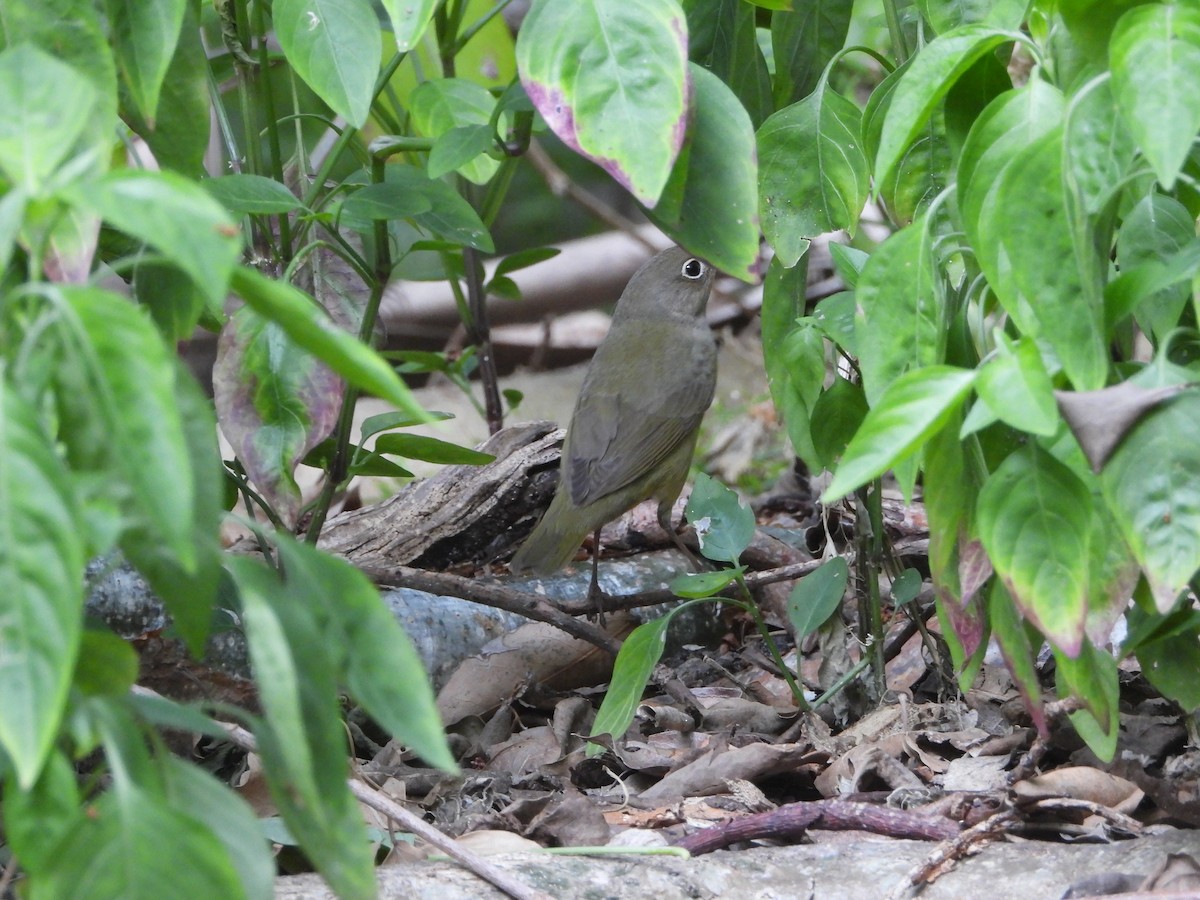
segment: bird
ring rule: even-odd
[[[509,564],[514,574],[551,575],[572,559],[586,535],[594,534],[591,597],[602,597],[596,580],[600,528],[645,499],[658,499],[658,521],[682,550],[687,553],[671,521],[671,512],[687,478],[702,419],[714,396],[718,347],[704,315],[715,274],[711,264],[675,246],[652,257],[631,278],[616,305],[609,330],[590,363],[566,433],[557,488],[550,507]]]

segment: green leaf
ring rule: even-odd
[[[827,64],[845,43],[851,20],[853,3],[849,0],[807,0],[801,3],[790,2],[785,10],[771,15],[771,41],[775,66],[774,89],[775,105],[781,108],[810,94],[816,87]]]
[[[871,255],[864,251],[835,241],[828,244],[832,261],[837,272],[845,284],[847,289],[853,291],[856,286],[860,275]]]
[[[868,402],[875,405],[887,387],[907,371],[942,362],[945,354],[946,315],[943,283],[935,268],[931,236],[924,218],[894,233],[872,253],[859,277],[855,293],[859,313],[855,327],[857,339],[870,348],[860,359],[863,385]]]
[[[0,691],[6,700],[0,706],[0,743],[23,791],[32,788],[53,747],[66,706],[71,677],[81,642],[82,579],[85,557],[75,513],[78,503],[67,471],[31,408],[10,385],[7,377],[0,377],[0,584],[0,614],[5,624],[0,631]]]
[[[438,0],[382,0],[382,4],[390,19],[398,51],[402,53],[412,50],[417,44],[427,27],[438,5]]]
[[[162,760],[167,797],[174,808],[187,811],[188,816],[201,822],[216,836],[226,851],[236,871],[241,890],[239,896],[264,900],[274,896],[275,866],[271,851],[253,809],[241,796],[196,765],[187,763],[177,757],[166,755]]]
[[[994,202],[996,184],[1001,173],[1021,150],[1058,126],[1063,118],[1065,106],[1061,92],[1039,79],[1032,79],[1025,87],[1004,93],[988,104],[972,126],[960,155],[957,172],[958,202],[965,230],[984,269],[995,268],[1000,248],[983,243],[978,229],[984,204]]]
[[[285,56],[295,71],[325,103],[357,129],[366,125],[374,92],[374,83],[379,72],[382,32],[374,11],[369,4],[360,0],[275,0],[272,11],[275,32]]]
[[[145,527],[154,532],[158,544],[171,554],[184,571],[193,571],[198,559],[192,529],[196,498],[191,478],[180,476],[190,472],[191,457],[176,395],[177,372],[173,355],[144,311],[116,294],[94,288],[66,287],[61,289],[83,332],[71,334],[71,348],[81,356],[64,362],[65,376],[86,379],[90,389],[88,396],[75,396],[76,383],[62,382],[59,401],[63,409],[60,438],[69,446],[74,465],[102,472],[124,487],[123,505],[131,527]],[[97,428],[105,434],[103,447],[86,446],[95,440]],[[76,347],[75,339],[87,343]]]
[[[889,468],[913,455],[930,436],[937,432],[962,404],[976,377],[976,372],[948,366],[930,366],[905,373],[884,391],[877,405],[871,409],[858,432],[851,441],[829,486],[822,495],[822,502],[832,502],[882,474]]]
[[[1008,42],[1025,40],[1018,32],[1003,31],[986,24],[970,24],[945,32],[922,48],[894,89],[883,125],[874,172],[875,184],[884,184],[936,108],[960,76],[985,54]]]
[[[1200,395],[1192,389],[1148,413],[1118,447],[1102,471],[1102,485],[1107,502],[1125,538],[1150,582],[1159,612],[1167,613],[1200,566]]]
[[[97,91],[76,70],[32,46],[20,45],[0,53],[0,106],[6,113],[0,120],[0,170],[13,182],[32,194],[39,191],[50,174],[72,153],[87,127],[90,114],[97,104]]]
[[[1153,192],[1142,199],[1127,215],[1121,227],[1118,248],[1118,261],[1122,270],[1129,270],[1143,264],[1154,263],[1172,257],[1195,239],[1195,221],[1187,209],[1176,199]],[[1140,326],[1160,344],[1169,332],[1179,324],[1179,318],[1191,296],[1188,284],[1179,283],[1143,298],[1138,305],[1136,316]]]
[[[212,196],[197,184],[175,173],[123,170],[108,174],[97,182],[73,188],[71,192],[77,204],[95,211],[107,222],[129,235],[155,248],[189,275],[206,296],[213,309],[219,311],[224,301],[230,276],[241,251],[239,232],[227,213]]]
[[[265,718],[254,727],[271,795],[290,830],[337,895],[352,898],[376,896],[371,852],[357,805],[346,784],[349,770],[337,696],[335,661],[352,650],[322,633],[310,604],[298,601],[294,588],[284,586],[272,572],[248,558],[230,558],[226,564],[238,587],[242,619]]]
[[[191,178],[200,179],[205,176],[204,157],[209,141],[210,129],[209,120],[210,102],[207,83],[208,61],[203,43],[194,37],[200,29],[198,12],[192,5],[184,3],[185,13],[181,34],[185,36],[177,45],[163,81],[156,116],[149,122],[133,109],[123,109],[122,114],[130,127],[146,141],[160,167],[173,170]]]
[[[355,220],[363,220],[363,226],[358,230],[365,230],[369,223],[378,220],[392,220],[409,218],[428,211],[433,207],[430,201],[424,194],[405,185],[383,182],[368,185],[350,195],[341,205],[341,213],[347,225],[355,228]]]
[[[917,0],[917,6],[934,31],[940,34],[962,25],[977,23],[985,23],[1007,29],[1015,29],[1022,26],[1029,0]]]
[[[785,269],[776,256],[770,262],[764,284],[761,316],[765,363],[772,400],[786,423],[794,451],[812,467],[820,466],[810,424],[812,409],[820,393],[825,375],[824,343],[821,332],[811,321],[796,322],[804,310],[807,267],[807,256],[792,269]]]
[[[494,129],[488,124],[453,127],[437,138],[429,156],[427,170],[430,178],[438,178],[456,170],[472,181],[478,184],[486,183],[494,172],[485,176],[474,174],[476,170],[484,168],[486,163],[499,163],[486,155],[495,145]]]
[[[83,895],[98,900],[141,900],[179,896],[185,884],[188,896],[237,897],[244,894],[228,851],[208,828],[184,811],[174,808],[165,798],[131,784],[118,792],[107,793],[89,805],[88,812],[57,846],[53,866],[29,878],[29,897],[36,899]]]
[[[435,236],[461,246],[469,246],[487,253],[495,252],[494,244],[488,230],[472,206],[449,185],[439,180],[432,180],[423,172],[413,166],[398,164],[391,164],[386,167],[386,184],[401,192],[415,192],[424,196],[430,205],[429,209],[412,215],[413,222]]]
[[[1137,648],[1136,655],[1142,671],[1153,686],[1166,697],[1178,703],[1186,711],[1193,711],[1200,707],[1200,684],[1195,676],[1200,669],[1200,636],[1193,630],[1142,644]]]
[[[878,186],[878,193],[894,220],[902,225],[912,222],[925,212],[931,203],[947,188],[953,168],[953,155],[945,131],[944,116],[936,110],[909,147],[902,155],[887,180]]]
[[[617,656],[609,686],[592,726],[589,736],[612,735],[614,739],[620,739],[632,723],[650,676],[663,654],[667,630],[674,616],[681,610],[689,606],[690,602],[676,607],[660,618],[640,625],[625,639]],[[588,747],[588,755],[596,755],[604,748],[592,742]]]
[[[682,202],[678,216],[666,221],[651,210],[649,216],[670,237],[723,271],[747,281],[756,281],[759,245],[757,178],[754,132],[748,115],[734,94],[717,76],[690,62],[694,117],[689,129],[687,151],[679,156],[671,173],[671,184],[680,184]]]
[[[216,440],[217,428],[211,402],[182,363],[177,361],[174,389],[175,407],[182,423],[189,459],[185,468],[175,473],[176,478],[190,480],[193,498],[191,523],[180,523],[190,528],[189,539],[196,555],[192,568],[185,568],[162,539],[159,530],[149,522],[133,520],[121,541],[121,550],[143,575],[170,612],[175,630],[193,654],[200,656],[207,640],[221,575],[222,550],[219,540],[219,530],[225,508],[225,476]]]
[[[159,104],[160,92],[179,39],[187,4],[185,0],[106,0],[105,5],[114,52],[120,73],[139,112],[146,121],[153,124]]]
[[[773,109],[770,76],[756,32],[754,8],[740,0],[683,0],[682,4],[688,20],[688,52],[690,60],[699,64],[730,87],[756,128]]]
[[[515,252],[501,259],[496,268],[492,278],[500,277],[558,256],[562,250],[552,247],[539,247]]]
[[[905,568],[892,582],[890,592],[892,602],[894,606],[902,606],[912,602],[919,596],[923,583],[922,574],[915,568]]]
[[[430,411],[421,418],[416,418],[404,412],[394,412],[382,413],[370,416],[363,420],[360,426],[360,439],[363,443],[370,437],[382,432],[394,429],[405,428],[431,421],[439,421],[454,418],[451,414],[442,412]]]
[[[716,596],[745,571],[744,567],[738,566],[732,569],[722,569],[710,572],[693,573],[677,577],[671,581],[668,587],[670,591],[678,596],[691,599],[700,599]]]
[[[1018,325],[1031,336],[1044,338],[1057,354],[1069,379],[1078,391],[1102,388],[1107,378],[1108,361],[1102,279],[1108,265],[1091,244],[1091,236],[1077,232],[1082,227],[1072,213],[1076,201],[1064,190],[1062,129],[1054,129],[1023,149],[999,175],[992,196],[980,212],[978,242],[999,249],[996,259],[979,258],[992,288]]]
[[[707,475],[701,472],[696,478],[685,511],[688,520],[696,529],[701,552],[708,559],[737,565],[740,557],[754,536],[756,524],[753,511],[747,506],[742,506],[736,492]]]
[[[222,430],[258,490],[289,528],[297,523],[302,497],[293,472],[308,451],[331,433],[339,415],[343,386],[340,378],[318,359],[292,340],[280,324],[264,318],[250,307],[243,307],[229,319],[222,332],[213,373],[213,388],[218,420]]]
[[[280,324],[291,339],[323,361],[353,385],[392,403],[414,417],[425,422],[428,418],[410,391],[386,362],[372,349],[335,326],[324,312],[307,295],[288,284],[270,279],[250,268],[238,267],[233,272],[231,286],[256,312]]]
[[[1031,443],[1010,454],[982,487],[977,512],[979,535],[996,570],[1021,611],[1057,647],[1074,657],[1083,643],[1087,613],[1088,557],[1094,515],[1090,491],[1071,469]]]
[[[447,744],[433,692],[417,651],[372,583],[355,567],[294,540],[284,539],[277,545],[284,563],[287,590],[296,592],[320,616],[329,616],[329,622],[320,633],[338,636],[337,645],[343,648],[340,679],[371,717],[430,764],[451,772],[458,771]],[[337,603],[328,603],[328,597],[337,597]]]
[[[832,386],[822,392],[813,408],[812,420],[820,425],[813,432],[814,446],[824,467],[831,470],[835,469],[851,439],[861,426],[868,412],[868,404],[861,386],[837,375]]]
[[[137,679],[139,667],[138,657],[131,646],[111,631],[90,628],[83,631],[78,664],[74,678],[74,684],[83,694],[91,696],[104,695],[124,696]]]
[[[74,69],[76,74],[86,79],[94,90],[94,103],[82,110],[83,147],[62,147],[63,151],[78,149],[103,155],[109,152],[118,123],[118,84],[116,68],[105,25],[95,0],[43,0],[39,2],[4,3],[0,20],[0,44],[13,48],[29,45]],[[49,108],[57,119],[81,112],[80,106],[64,109],[58,94],[50,93]],[[108,160],[93,157],[94,162],[84,162],[85,167],[93,171],[102,171]],[[23,74],[36,81],[40,76],[40,69],[34,68]],[[51,126],[51,134],[65,125],[60,121]],[[66,158],[53,149],[52,154],[58,159]],[[65,127],[73,130],[75,122],[68,122]],[[71,101],[73,95],[69,91],[64,98]]]
[[[542,0],[532,6],[518,33],[516,51],[521,80],[532,103],[555,134],[568,145],[600,166],[649,208],[655,207],[684,141],[689,91],[686,63],[687,29],[684,15],[675,0]]]
[[[856,106],[821,82],[811,96],[772,115],[760,128],[757,135],[760,166],[759,211],[764,234],[786,267],[792,266],[804,250],[806,238],[837,229],[853,231],[868,194],[869,172],[859,136],[861,115]]]
[[[282,183],[270,178],[253,174],[234,174],[216,178],[203,179],[200,184],[229,211],[241,214],[266,215],[284,214],[304,207],[299,199]]]
[[[193,731],[199,734],[223,740],[228,739],[228,733],[223,726],[200,710],[199,705],[189,705],[170,700],[160,695],[131,694],[127,699],[131,711],[140,719],[150,724],[180,731]]]
[[[442,78],[421,83],[410,95],[409,108],[414,126],[419,133],[431,138],[438,138],[460,128],[464,129],[463,137],[473,141],[459,141],[460,146],[474,146],[478,148],[459,164],[446,167],[444,162],[435,163],[435,157],[441,158],[449,152],[440,139],[430,156],[428,174],[432,179],[456,169],[468,180],[479,185],[486,184],[499,169],[500,161],[479,154],[492,147],[494,130],[490,123],[496,101],[484,86],[461,78]],[[471,129],[470,134],[465,133],[465,129]]]
[[[409,434],[385,434],[378,438],[375,445],[376,452],[436,463],[455,464],[484,465],[495,460],[495,456],[428,436]]]
[[[857,356],[856,322],[857,306],[855,292],[847,290],[836,293],[819,301],[812,317],[813,323],[826,337],[851,356]]]
[[[61,750],[55,749],[47,758],[36,783],[27,788],[20,787],[11,771],[6,776],[4,787],[3,824],[8,845],[27,875],[34,875],[55,868],[57,848],[63,836],[82,819],[81,800],[73,763]]]
[[[1200,10],[1185,4],[1152,4],[1135,7],[1120,17],[1112,34],[1109,52],[1114,93],[1121,113],[1137,145],[1154,170],[1160,184],[1167,190],[1172,188],[1200,129],[1200,98],[1193,89],[1200,78]]]
[[[1192,240],[1177,252],[1126,270],[1107,284],[1105,288],[1106,322],[1112,326],[1134,312],[1143,300],[1182,281],[1190,280],[1200,269],[1200,240]]]
[[[1066,127],[1067,175],[1073,180],[1087,213],[1094,215],[1100,212],[1115,193],[1123,188],[1137,149],[1127,127],[1119,114],[1110,79],[1094,80],[1072,98],[1067,112]]]
[[[988,602],[988,618],[1006,666],[1022,698],[1023,702],[1040,736],[1048,734],[1040,682],[1034,656],[1034,650],[1025,626],[1011,597],[1000,579],[992,579]]]
[[[840,606],[848,583],[849,569],[845,559],[841,557],[834,557],[798,581],[788,597],[787,611],[794,638],[798,643],[805,637],[820,628]]]
[[[1057,690],[1060,698],[1070,695],[1078,697],[1086,703],[1086,708],[1070,714],[1071,724],[1101,761],[1110,761],[1115,754],[1119,730],[1119,688],[1117,664],[1112,655],[1085,642],[1075,659],[1055,648]]]
[[[171,342],[188,340],[192,337],[201,317],[205,311],[205,298],[190,277],[176,267],[163,261],[161,257],[153,258],[133,268],[131,290],[134,299],[148,310],[164,339]]]
[[[1058,428],[1060,420],[1053,392],[1053,386],[1035,341],[1028,337],[1020,339],[1014,344],[1001,337],[994,356],[980,367],[976,390],[989,409],[1004,422],[1022,431],[1046,437],[1053,436]]]

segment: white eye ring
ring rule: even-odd
[[[706,267],[703,262],[695,258],[689,258],[682,266],[681,273],[684,277],[690,280],[697,280],[703,277],[706,271]]]

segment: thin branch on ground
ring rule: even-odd
[[[939,815],[931,815],[873,804],[849,802],[838,799],[791,803],[770,811],[735,819],[690,835],[674,844],[695,856],[721,849],[738,842],[758,839],[795,840],[811,829],[826,830],[858,830],[900,838],[924,840],[945,840],[959,833],[961,827],[959,823]]]
[[[1019,819],[1017,810],[1009,809],[990,817],[941,844],[924,860],[907,873],[902,881],[887,896],[886,900],[901,900],[913,896],[938,877],[942,869],[950,863],[962,858],[980,843],[996,838]]]
[[[598,627],[561,610],[544,597],[495,583],[491,583],[447,573],[433,572],[406,566],[371,567],[365,565],[361,570],[376,583],[382,586],[409,588],[436,595],[451,596],[515,613],[556,626],[572,636],[586,641],[615,655],[621,643]]]
[[[422,839],[507,895],[518,900],[551,900],[549,896],[517,881],[453,839],[437,830],[418,816],[357,777],[351,777],[346,781],[356,799],[396,822],[400,827]],[[257,752],[257,740],[251,731],[235,723],[220,722],[231,742],[247,752]],[[140,696],[162,698],[158,693],[135,684],[130,691]]]

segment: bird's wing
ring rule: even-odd
[[[696,354],[683,365],[669,366],[652,364],[655,357],[641,356],[626,345],[624,360],[637,360],[631,366],[646,370],[629,390],[628,364],[606,366],[607,360],[596,360],[573,414],[565,464],[566,480],[573,504],[580,506],[625,487],[649,473],[695,432],[712,398],[715,385],[714,349],[697,341]],[[646,347],[650,354],[662,347]]]

